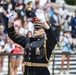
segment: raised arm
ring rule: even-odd
[[[13,11],[14,12],[10,12],[12,13],[5,15],[8,17],[9,21],[7,30],[8,34],[9,37],[16,43],[20,45],[25,48],[26,41],[26,37],[22,36],[21,35],[16,33],[13,25],[14,19],[15,19],[17,14]]]
[[[36,14],[37,19],[40,20],[41,24],[42,23],[44,29],[47,36],[46,44],[47,48],[48,51],[49,49],[51,53],[54,48],[57,42],[55,37],[54,36],[53,32],[52,31],[51,25],[48,24],[45,20],[44,14],[42,10],[38,9],[35,14]]]

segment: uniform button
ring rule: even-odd
[[[28,49],[31,50],[31,48]]]
[[[40,40],[39,38],[38,40]]]
[[[28,54],[31,55],[31,53]]]
[[[29,60],[31,59],[30,57]]]

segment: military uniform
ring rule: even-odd
[[[24,56],[25,62],[25,70],[24,75],[50,75],[50,74],[47,67],[48,62],[45,57],[44,52],[44,46],[43,48],[44,44],[44,37],[38,38],[30,37],[32,38],[27,38],[23,36],[21,36],[17,34],[16,33],[13,27],[9,28],[8,29],[8,34],[11,39],[15,42],[19,44],[24,48],[25,48],[25,52],[26,52]],[[50,29],[44,29],[46,33],[47,37],[46,43],[47,57],[49,59],[53,49],[54,49],[54,45],[55,46],[57,42],[53,35],[51,27]]]

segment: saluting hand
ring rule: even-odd
[[[44,15],[43,11],[41,9],[37,9],[35,13],[36,16],[39,21],[40,19],[40,21],[45,29],[49,29],[50,27],[46,21]]]
[[[37,9],[35,13],[36,16],[38,20],[40,20],[41,23],[45,22],[45,19],[43,11],[41,9]]]

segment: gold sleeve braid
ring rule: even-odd
[[[10,34],[15,33],[15,31],[11,32],[8,33]]]
[[[17,34],[14,30],[13,32],[9,32],[9,34],[15,33],[15,35],[16,37],[14,38],[18,38],[22,36],[22,35],[18,33]]]

